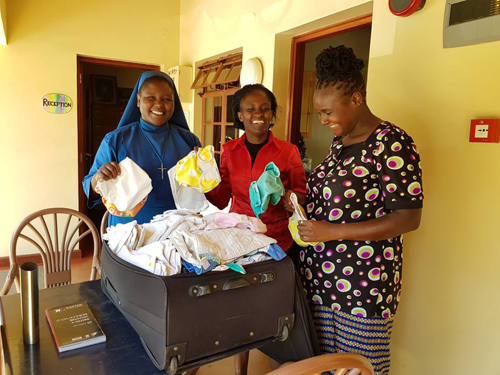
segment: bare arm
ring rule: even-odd
[[[298,226],[299,234],[302,240],[308,242],[324,242],[343,239],[348,240],[371,241],[383,240],[396,237],[400,235],[417,229],[420,224],[422,209],[401,209],[379,218],[357,223],[336,224],[328,222],[313,221],[309,220],[300,222]]]
[[[289,175],[289,186],[285,187],[288,189],[285,194],[283,201],[285,210],[289,212],[294,212],[293,206],[290,200],[291,192],[296,194],[299,205],[304,206],[306,203],[306,178],[300,154],[297,147],[293,145],[292,151],[290,155],[287,167]]]

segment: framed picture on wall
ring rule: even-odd
[[[133,89],[134,88],[127,88],[119,87],[118,90],[118,100],[120,105],[127,105],[128,102],[131,95],[132,95]]]
[[[112,76],[91,75],[93,92],[93,99],[94,103],[107,104],[117,104],[117,84],[116,77]]]

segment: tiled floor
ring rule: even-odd
[[[197,375],[230,375],[234,374],[234,363],[233,358],[229,358],[204,366],[198,371]],[[258,350],[252,350],[250,356],[248,370],[248,375],[263,375],[270,371],[268,358]],[[72,282],[77,283],[89,280],[92,261],[92,257],[85,257],[87,258],[75,259],[72,262]]]
[[[203,367],[198,371],[196,375],[229,375],[234,374],[234,363],[233,358],[227,358],[227,359],[210,364]],[[250,352],[250,356],[248,370],[248,375],[264,375],[270,371],[268,358],[258,350],[254,350]]]
[[[71,274],[72,278],[72,283],[78,283],[90,280],[91,267],[92,263],[92,257],[88,256],[83,258],[75,259],[72,260]]]

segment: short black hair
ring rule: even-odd
[[[153,82],[163,82],[167,84],[172,90],[175,95],[175,90],[170,81],[165,77],[161,75],[153,75],[153,76],[146,78],[143,82],[139,89],[138,93],[141,94],[144,88],[148,85]]]
[[[277,101],[275,96],[271,91],[261,84],[249,84],[234,93],[231,105],[234,122],[235,127],[239,129],[244,130],[244,124],[239,120],[238,113],[241,110],[240,105],[241,101],[245,96],[254,91],[260,91],[264,93],[270,101],[271,105],[271,109],[274,121],[276,119],[277,107]],[[270,129],[274,124],[275,123],[270,123]]]
[[[366,96],[366,84],[361,73],[363,67],[362,60],[357,59],[352,49],[343,45],[335,47],[331,46],[323,50],[316,58],[316,75],[318,79],[315,89],[321,89],[327,87],[334,87],[337,89],[343,90],[345,95],[349,95],[358,90],[364,96]]]

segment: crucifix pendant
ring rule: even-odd
[[[161,163],[161,167],[157,169],[160,169],[161,171],[162,181],[164,178],[164,170],[168,169],[166,167],[165,169],[163,163]]]

